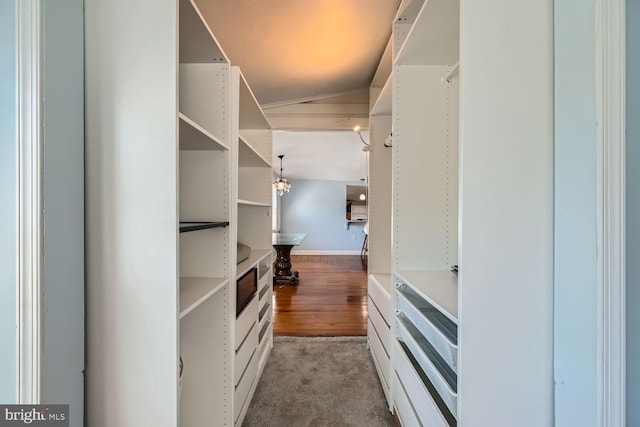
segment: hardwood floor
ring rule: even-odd
[[[298,286],[282,285],[274,285],[274,309],[273,314],[274,336],[358,336],[367,335],[367,268],[366,259],[359,256],[319,256],[293,255],[292,260],[292,269],[299,271],[299,282]]]

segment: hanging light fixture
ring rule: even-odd
[[[279,196],[281,196],[286,192],[290,192],[291,184],[287,182],[287,180],[282,175],[283,168],[282,167],[282,162],[284,154],[276,156],[280,159],[280,175],[273,184],[274,187],[277,191]]]

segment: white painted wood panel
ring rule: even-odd
[[[368,316],[370,321],[374,326],[377,334],[381,341],[388,359],[391,351],[391,342],[390,327],[385,321],[375,305],[369,297],[368,302]]]
[[[180,150],[179,157],[180,221],[198,222],[203,221],[228,221],[229,217],[228,190],[229,173],[228,154],[227,150]]]
[[[389,354],[385,350],[380,337],[376,332],[375,327],[369,318],[368,325],[369,332],[368,337],[372,354],[379,368],[379,374],[383,388],[389,388],[390,380],[390,359]]]
[[[458,162],[453,160],[451,152],[459,143],[449,132],[448,121],[458,110],[450,108],[449,103],[457,104],[452,98],[449,86],[440,80],[449,68],[445,66],[396,66],[394,70],[393,157],[393,212],[394,217],[393,236],[393,264],[396,269],[446,269],[457,262],[457,241],[452,240],[457,236],[453,233],[457,226],[457,193],[449,194],[450,178],[457,175]]]
[[[391,205],[392,201],[391,184],[392,171],[391,166],[392,149],[384,146],[392,131],[391,115],[371,116],[369,123],[369,136],[372,149],[369,153],[369,198],[367,202],[369,206],[368,218],[369,224],[369,234],[367,240],[368,250],[368,267],[369,273],[389,274],[391,270]]]
[[[195,122],[183,113],[179,113],[179,145],[181,150],[228,150],[228,145],[221,141],[214,135]]]
[[[172,427],[178,424],[177,378],[178,364],[178,302],[177,227],[178,219],[177,66],[177,1],[137,0],[134,8],[129,0],[85,0],[84,5],[85,37],[86,260],[87,352],[87,424],[95,427],[148,425]]]
[[[238,350],[238,349],[253,326],[257,323],[258,315],[258,299],[255,295],[237,318],[235,324],[235,349]]]
[[[390,275],[369,275],[368,294],[380,312],[386,324],[391,325],[393,314],[391,307],[391,282]]]
[[[254,347],[254,353],[235,390],[234,403],[234,419],[238,422],[240,415],[246,413],[246,410],[249,404],[252,393],[255,389],[254,385],[257,381],[258,365],[259,362],[258,357],[258,349]]]
[[[242,374],[245,370],[258,345],[259,326],[255,323],[254,324],[236,352],[234,371],[235,385],[237,386],[241,378]]]
[[[426,339],[416,330],[406,318],[401,318],[397,323],[399,336],[397,337],[404,342],[411,353],[434,388],[449,410],[453,414],[457,414],[457,404],[458,398],[457,391],[452,388],[436,365],[430,354],[426,350]],[[420,400],[410,393],[410,400],[416,404]]]
[[[256,251],[264,255],[265,251],[270,251],[272,247],[271,240],[271,210],[270,206],[265,207],[263,206],[238,205],[238,242],[245,244],[252,248],[252,252]]]
[[[394,374],[394,388],[393,386],[394,393],[393,397],[397,415],[399,416],[400,422],[403,427],[421,427],[423,426],[418,419],[414,409],[404,388],[402,383],[396,374]]]
[[[211,425],[211,414],[214,413],[219,420],[226,419],[230,410],[228,390],[233,381],[231,366],[229,362],[229,342],[226,338],[229,333],[229,298],[233,288],[227,284],[221,290],[206,300],[180,321],[180,353],[183,360],[183,375],[180,404],[180,426],[185,427],[196,427]],[[150,396],[157,396],[158,390],[148,391]],[[130,425],[126,421],[123,425]]]
[[[423,380],[417,372],[415,368],[398,341],[394,341],[394,350],[396,355],[395,372],[401,383],[403,388],[402,392],[407,394],[415,404],[413,407],[418,417],[425,426],[449,427],[449,425],[430,393]]]
[[[181,233],[179,235],[179,241],[180,255],[179,259],[180,273],[181,277],[217,277],[228,278],[230,274],[230,258],[228,250],[229,232],[229,228],[217,228]]]
[[[229,106],[231,85],[230,68],[227,64],[179,64],[179,83],[180,87],[179,96],[179,111],[201,126],[224,144],[229,144],[230,118]]]
[[[486,426],[540,427],[553,425],[553,131],[553,2],[549,0],[532,2],[524,0],[497,3],[490,0],[463,0],[461,4],[461,58],[460,85],[462,89],[461,116],[460,248],[459,379],[460,405],[459,420],[461,425],[476,425],[479,419]],[[509,337],[509,346],[504,346],[504,337]],[[498,406],[495,396],[504,396]]]
[[[445,270],[401,270],[396,273],[399,282],[409,284],[416,292],[453,321],[458,323],[458,277],[455,273]]]

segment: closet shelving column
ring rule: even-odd
[[[242,422],[273,344],[271,318],[272,272],[271,267],[273,256],[271,234],[271,193],[272,171],[271,167],[272,133],[270,126],[250,88],[238,67],[231,67],[232,97],[233,142],[232,151],[233,174],[236,178],[234,185],[234,213],[235,223],[231,228],[235,237],[233,245],[240,243],[252,249],[249,258],[238,264],[234,273],[236,280],[252,269],[257,268],[258,287],[256,296],[239,315],[236,323],[237,327],[235,334],[236,365],[235,372],[236,394],[234,400],[234,422],[239,426]]]
[[[393,29],[394,44],[392,80],[393,174],[392,256],[391,263],[393,288],[392,303],[395,315],[392,324],[393,343],[391,352],[393,371],[392,395],[395,408],[403,425],[457,426],[457,358],[458,298],[457,275],[450,271],[451,266],[457,265],[458,195],[458,85],[456,77],[448,82],[442,79],[458,61],[459,29],[459,2],[450,0],[409,1],[402,4]]]
[[[180,354],[183,364],[180,405],[180,426],[231,425],[233,382],[232,364],[233,346],[231,335],[235,314],[232,308],[235,300],[234,262],[236,254],[230,250],[233,239],[231,226],[233,222],[231,204],[231,125],[228,112],[231,104],[230,87],[231,70],[227,59],[194,4],[188,0],[180,0],[179,38],[180,42],[179,87],[179,218],[180,222],[179,249],[180,278],[179,283],[179,318]]]
[[[391,180],[392,148],[385,146],[392,132],[391,72],[392,66],[392,43],[390,38],[371,85],[370,94],[369,136],[371,147],[369,154],[369,184],[368,219],[369,223],[368,244],[368,314],[369,320],[367,332],[370,350],[391,411],[392,409],[390,386],[392,380],[390,359],[391,351],[391,336],[390,327],[393,315],[391,307]]]

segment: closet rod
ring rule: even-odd
[[[446,82],[449,83],[451,78],[456,75],[459,71],[459,65],[460,65],[459,61],[458,61],[447,74],[443,77],[441,79],[442,82]]]

